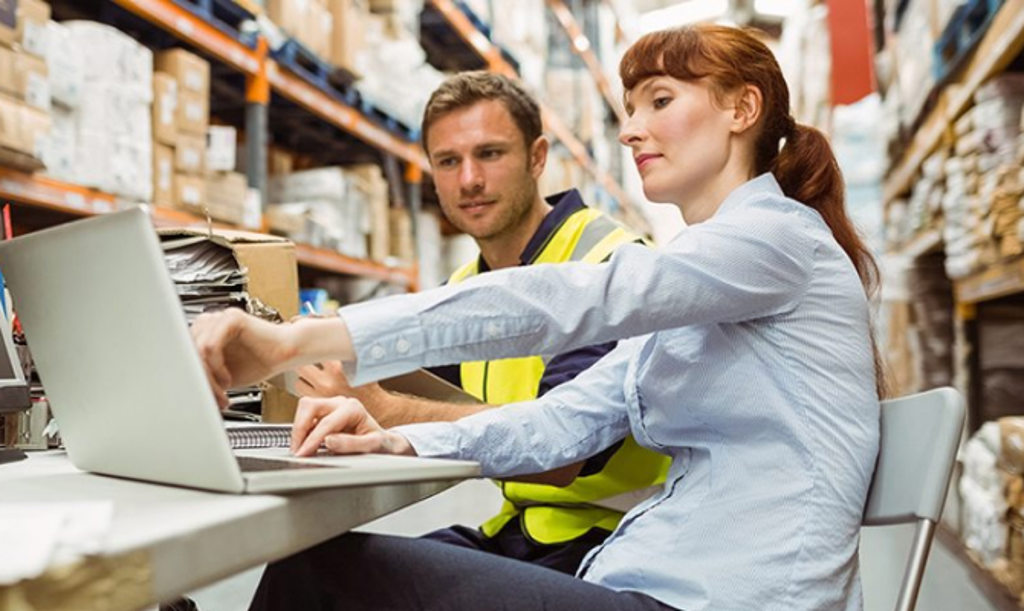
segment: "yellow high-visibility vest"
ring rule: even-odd
[[[596,501],[663,483],[670,462],[667,457],[640,447],[628,436],[599,472],[578,477],[567,487],[515,482],[496,482],[502,489],[505,500],[498,514],[485,522],[480,528],[486,536],[493,536],[511,520],[518,517],[524,533],[535,541],[546,544],[567,542],[581,536],[594,527],[612,531],[623,516],[622,512],[594,505]],[[530,264],[575,261],[595,263],[605,261],[619,245],[640,240],[636,236],[597,210],[582,208],[569,216],[553,233]],[[536,399],[546,363],[540,356],[527,357],[462,363],[460,367],[461,384],[465,390],[486,403],[497,405]],[[479,273],[478,261],[474,260],[455,271],[448,283],[456,283]]]

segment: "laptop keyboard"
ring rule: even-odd
[[[244,472],[254,472],[275,471],[317,468],[340,468],[340,465],[330,465],[270,459],[247,456],[236,456],[240,469]]]

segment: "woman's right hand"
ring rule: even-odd
[[[415,451],[405,438],[397,433],[389,432],[378,424],[357,399],[338,396],[329,398],[303,397],[299,402],[292,429],[291,452],[297,456],[310,456],[315,454],[323,444],[333,454],[349,454],[376,453],[415,456]]]

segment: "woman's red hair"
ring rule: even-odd
[[[709,87],[714,101],[721,102],[744,86],[752,85],[761,92],[763,102],[754,153],[754,169],[757,174],[771,171],[787,196],[817,210],[853,264],[870,299],[876,294],[880,279],[877,264],[846,212],[843,178],[826,136],[814,127],[795,123],[790,114],[789,91],[781,70],[771,51],[748,29],[702,24],[659,31],[645,35],[629,48],[620,62],[620,77],[627,92],[649,77],[667,76],[686,81],[702,79]],[[875,350],[875,360],[879,391],[884,394],[881,359]]]

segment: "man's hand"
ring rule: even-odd
[[[349,385],[345,377],[341,363],[337,361],[327,361],[320,363],[302,366],[296,370],[299,379],[296,385],[298,391],[304,396],[319,398],[327,398],[341,395],[363,399],[361,391],[367,387],[353,387]]]
[[[294,358],[296,350],[295,345],[291,340],[290,325],[276,325],[251,316],[236,308],[230,308],[219,312],[201,315],[192,323],[191,334],[204,365],[212,390],[222,410],[228,406],[226,391],[230,388],[252,384],[278,373],[283,365]]]
[[[415,456],[415,452],[406,439],[397,433],[388,432],[377,423],[358,400],[344,397],[322,398],[303,397],[299,402],[292,430],[291,451],[297,456],[309,456],[315,454],[322,444],[331,452],[337,454],[378,453]]]

